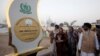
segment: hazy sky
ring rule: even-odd
[[[95,22],[95,20],[100,19],[100,0],[39,0],[38,8],[38,12],[39,20],[40,18],[42,22],[46,22],[45,21],[49,19],[47,18],[51,18],[51,20],[53,20],[55,22],[61,22],[65,21],[70,22],[74,20],[77,20],[76,25],[81,25],[85,22]],[[3,15],[5,15],[4,11],[6,4],[7,6],[7,1],[9,0],[0,0],[0,6],[1,4],[0,13],[0,20],[1,22],[1,18],[5,18],[5,16]]]
[[[5,12],[6,9],[6,5],[7,7],[8,0],[0,0],[0,24],[6,17],[6,13],[5,15],[6,11]]]
[[[95,22],[96,19],[100,19],[100,0],[40,0],[39,5],[39,11],[38,9],[39,13],[39,17],[46,20],[47,18],[51,17],[53,21],[54,19],[56,22],[60,22],[65,21],[70,22],[74,20],[78,20],[76,24],[81,25],[82,25],[83,22],[89,22],[87,21],[91,22]]]

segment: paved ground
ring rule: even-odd
[[[14,56],[11,54],[14,54],[14,49],[10,46],[8,44],[9,40],[8,33],[0,33],[0,56]],[[46,47],[50,46],[50,41],[49,40],[51,39],[47,38],[45,38],[41,41],[40,46]],[[46,52],[48,54],[49,53],[48,49],[47,49],[40,51],[37,56],[44,55]]]
[[[10,46],[8,44],[9,38],[8,37],[8,33],[0,33],[0,56],[14,56],[11,54],[14,54],[14,49]],[[44,38],[40,44],[40,46],[47,47],[49,48],[47,49],[45,49],[39,52],[38,52],[37,56],[50,56],[51,50],[50,52],[51,49],[47,46],[50,46],[50,38]]]
[[[12,54],[14,51],[12,47],[10,46],[8,46],[8,40],[9,42],[8,33],[0,33],[0,56],[4,56]]]
[[[48,48],[43,50],[39,52],[38,52],[37,56],[49,56],[50,54],[50,47],[49,49],[50,43],[50,38],[44,38],[40,44],[40,46],[48,47]]]

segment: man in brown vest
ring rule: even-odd
[[[95,32],[91,31],[91,24],[89,23],[84,23],[83,27],[83,31],[82,32],[79,36],[80,40],[79,38],[78,49],[79,51],[80,49],[80,56],[95,56],[95,50],[99,50],[99,45],[96,34]]]

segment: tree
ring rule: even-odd
[[[65,25],[62,23],[60,23],[59,26],[62,27]]]
[[[55,25],[55,23],[51,23],[51,27],[54,27]]]
[[[46,22],[47,26],[48,28],[52,22],[53,23],[50,17]]]
[[[70,26],[71,26],[77,22],[76,20],[75,20],[71,22]]]
[[[74,25],[77,21],[75,20],[73,21],[69,24],[68,22],[64,22],[64,25],[67,25],[67,27]]]
[[[64,22],[64,26],[65,24],[68,28],[69,27],[69,23],[68,22]]]

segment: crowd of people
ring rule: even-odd
[[[89,23],[84,23],[83,26],[77,29],[75,29],[71,26],[67,27],[70,29],[67,31],[66,31],[61,27],[59,25],[55,25],[55,28],[52,32],[51,30],[49,37],[50,35],[50,40],[52,48],[52,51],[50,55],[53,56],[98,56],[99,55],[99,51],[100,39],[100,32],[99,34],[100,30],[100,29],[92,30],[91,29],[92,25]]]

